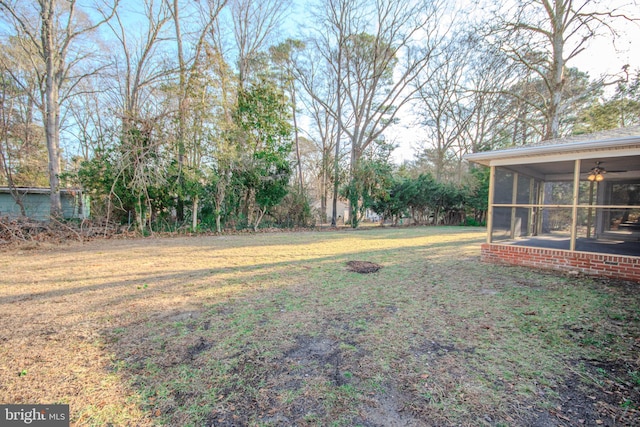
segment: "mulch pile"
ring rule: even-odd
[[[359,273],[364,274],[372,273],[376,272],[382,268],[382,266],[378,264],[372,262],[364,261],[348,261],[347,264],[347,269],[350,271]]]

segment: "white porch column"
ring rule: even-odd
[[[487,238],[486,242],[491,244],[492,240],[493,214],[494,193],[495,177],[495,166],[490,166],[490,176],[488,196],[488,201],[487,224]]]
[[[577,207],[579,200],[580,169],[581,165],[581,160],[577,159],[575,162],[574,169],[573,191],[572,204],[572,221],[571,230],[570,251],[576,251],[577,224]]]
[[[517,204],[517,200],[519,175],[518,173],[514,173],[512,183],[512,198],[511,202],[513,205]],[[516,207],[511,207],[511,224],[510,238],[514,240],[516,233],[515,226],[516,228]]]

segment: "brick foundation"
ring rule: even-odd
[[[574,252],[563,250],[530,247],[495,244],[483,244],[481,248],[482,260],[487,262],[508,264],[545,269],[559,270],[569,272],[573,271],[595,276],[610,277],[640,282],[640,257],[602,254],[600,253]]]

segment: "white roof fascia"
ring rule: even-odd
[[[521,164],[534,164],[567,161],[590,159],[596,158],[601,159],[612,157],[619,157],[640,156],[640,146],[637,148],[622,149],[594,150],[576,152],[550,153],[546,155],[519,157],[502,158],[490,160],[490,166],[501,166]]]
[[[522,147],[486,152],[468,154],[463,157],[470,161],[490,166],[494,166],[535,163],[593,158],[596,151],[603,157],[640,155],[640,136],[628,137],[597,141],[576,142],[564,144]]]

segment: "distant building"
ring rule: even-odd
[[[318,225],[326,225],[331,223],[332,211],[332,200],[329,198],[327,201],[327,206],[326,211],[327,217],[323,218],[320,210],[321,204],[319,200],[312,201],[311,206],[315,212]],[[348,206],[348,202],[339,198],[337,201],[337,225],[344,225],[346,220],[348,223],[348,217],[349,213]]]
[[[17,187],[15,189],[25,209],[26,216],[34,220],[47,221],[50,217],[50,189],[38,187]],[[84,195],[80,189],[61,189],[62,216],[66,219],[81,219],[88,218],[90,214],[90,204],[88,196]],[[0,217],[7,216],[13,218],[21,216],[21,211],[19,206],[11,192],[10,187],[0,187]]]

